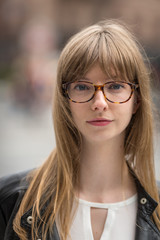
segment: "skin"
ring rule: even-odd
[[[133,115],[136,111],[138,107],[134,93],[128,102],[121,104],[114,104],[107,101],[103,94],[99,89],[92,100],[86,103],[76,103],[70,102],[70,107],[73,119],[82,136],[82,145],[80,173],[80,182],[78,187],[77,185],[77,193],[78,197],[91,202],[111,203],[115,202],[124,201],[124,195],[126,199],[132,196],[136,193],[136,189],[135,184],[128,170],[127,164],[124,159],[124,143],[125,131]],[[91,219],[94,238],[96,240],[100,239],[107,214],[107,209],[91,209]],[[94,83],[95,84],[103,84],[108,81],[107,77],[98,64],[95,64],[88,72],[85,76],[85,79]],[[112,121],[107,126],[93,126],[88,122],[96,118],[104,118]]]
[[[125,132],[125,130],[129,123],[131,119],[133,114],[137,111],[137,106],[135,103],[135,98],[134,93],[131,99],[127,102],[122,104],[114,104],[107,101],[104,97],[102,91],[98,90],[96,94],[92,100],[86,103],[76,103],[70,102],[70,107],[73,119],[77,127],[82,135],[84,146],[87,144],[100,145],[105,145],[105,141],[108,144],[114,141],[114,146],[117,141],[123,143]],[[103,84],[109,80],[98,64],[96,64],[91,68],[85,76],[85,80],[89,81],[95,84]],[[106,126],[102,127],[93,126],[87,122],[96,118],[105,118],[112,121],[111,123]]]

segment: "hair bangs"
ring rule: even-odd
[[[73,46],[71,44],[70,48],[71,60],[69,59],[67,66],[67,72],[66,69],[64,73],[65,75],[65,82],[74,81],[80,78],[85,75],[88,70],[94,65],[94,63],[98,61],[98,45],[99,38],[97,34],[95,34],[91,36],[88,36],[81,41],[77,42],[78,43]]]
[[[135,62],[133,58],[133,56],[130,52],[129,46],[124,42],[120,39],[116,41],[115,42],[115,37],[113,42],[112,37],[109,33],[102,32],[99,43],[99,56],[98,61],[102,69],[106,74],[109,77],[115,77],[119,78],[124,81],[135,82],[136,77],[136,73]]]

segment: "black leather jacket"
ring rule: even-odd
[[[28,173],[19,173],[21,174],[16,174],[9,177],[2,178],[0,182],[0,240],[19,240],[18,236],[17,236],[12,227],[13,221],[25,192],[27,189],[27,183],[25,180],[21,181],[26,175]],[[136,231],[136,235],[135,240],[160,240],[160,232],[157,228],[153,222],[150,217],[157,206],[157,202],[151,198],[141,185],[139,181],[135,179],[138,195],[138,207],[137,216]],[[21,219],[21,226],[27,231],[28,235],[28,239],[31,239],[30,235],[31,231],[31,225],[32,219],[31,215],[32,209],[31,209],[23,215]],[[54,228],[53,235],[46,238],[49,240],[60,240],[57,229],[55,223]],[[41,236],[38,237],[37,240],[41,240]]]

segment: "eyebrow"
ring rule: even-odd
[[[104,82],[109,82],[111,80],[117,81],[118,80],[123,80],[118,76],[110,76],[110,77],[109,79],[109,75],[108,78],[105,79]],[[90,79],[85,77],[80,77],[82,78],[77,79],[77,81],[87,81],[92,83],[94,82]],[[100,80],[100,79],[99,78],[99,80]]]

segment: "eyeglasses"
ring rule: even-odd
[[[138,84],[120,81],[109,81],[102,85],[96,85],[90,82],[86,81],[78,80],[80,81],[70,82],[62,84],[62,88],[63,88],[66,95],[70,100],[71,101],[77,103],[83,103],[88,102],[92,99],[93,99],[96,93],[96,91],[100,90],[102,91],[105,98],[107,100],[112,103],[119,104],[125,103],[126,102],[132,97],[134,90],[138,88]]]

